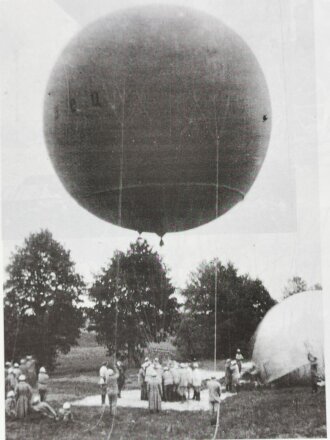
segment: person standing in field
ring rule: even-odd
[[[16,378],[16,380],[18,380],[20,375],[22,374],[21,369],[20,371],[19,364],[16,362],[15,361],[13,368],[13,372]]]
[[[118,377],[118,396],[120,399],[121,395],[121,392],[124,386],[126,378],[124,365],[123,364],[119,359],[116,363],[116,368],[117,366],[119,376]]]
[[[313,393],[317,393],[318,389],[318,384],[317,386],[318,378],[318,364],[317,357],[313,356],[311,353],[308,353],[308,359],[310,363],[311,380],[312,392]]]
[[[238,366],[239,372],[240,374],[241,372],[242,366],[242,362],[244,359],[242,354],[241,353],[240,349],[238,348],[236,353],[236,357],[235,358]]]
[[[162,402],[161,395],[162,391],[161,386],[157,372],[154,370],[151,375],[150,379],[147,385],[148,396],[149,404],[149,410],[151,413],[154,412],[159,412],[161,409],[161,400]]]
[[[24,374],[27,378],[28,374],[28,371],[26,363],[26,359],[24,358],[23,357],[20,361],[20,368],[21,374]]]
[[[232,380],[231,363],[231,359],[227,359],[225,363],[225,378],[226,392],[231,392],[232,390]]]
[[[38,378],[38,383],[37,383],[39,395],[40,397],[40,401],[43,402],[46,400],[46,396],[48,387],[49,377],[44,367],[41,367],[39,371]]]
[[[10,391],[15,389],[17,381],[13,371],[13,367],[9,367],[7,373],[5,377],[5,389],[6,393]]]
[[[200,394],[202,382],[201,373],[200,375],[199,366],[197,362],[193,363],[192,376],[192,384],[194,393],[193,396],[193,400],[200,401]]]
[[[212,379],[207,382],[207,386],[209,393],[209,408],[211,419],[211,425],[215,425],[217,420],[218,412],[220,409],[221,387],[219,382],[217,381],[215,375],[210,378]]]
[[[119,373],[115,366],[114,370],[109,368],[107,372],[107,393],[109,401],[110,410],[110,414],[111,416],[115,416],[116,412],[118,393],[118,382]]]
[[[28,355],[27,357],[26,355],[26,359],[27,377],[26,375],[27,381],[31,387],[35,387],[37,380],[36,366],[36,362],[34,358],[30,355]]]
[[[13,419],[15,419],[17,415],[16,408],[16,402],[14,390],[13,392],[12,390],[7,393],[7,398],[5,402],[5,412],[6,418]]]
[[[30,385],[26,381],[25,375],[19,375],[19,381],[15,388],[16,404],[17,417],[20,419],[27,417],[30,409],[30,403],[32,395],[32,389]]]
[[[141,389],[141,394],[140,396],[141,400],[147,400],[147,385],[145,379],[145,371],[143,367],[143,365],[141,365],[141,366],[138,373],[138,383]]]
[[[232,360],[234,361],[231,361],[230,369],[232,378],[232,389],[234,392],[238,392],[239,388],[239,383],[240,375],[238,366],[236,360]]]
[[[179,398],[178,389],[180,381],[180,371],[178,367],[178,365],[176,361],[174,361],[172,362],[172,366],[170,369],[173,378],[173,382],[172,397],[173,401],[177,401]]]
[[[104,405],[105,405],[107,390],[107,374],[108,370],[107,366],[107,362],[103,362],[101,368],[100,366],[99,375],[99,382],[101,394],[101,404]]]
[[[187,399],[188,379],[188,372],[184,363],[181,363],[180,366],[180,378],[178,390],[180,397],[180,399],[182,403]]]
[[[164,368],[163,377],[163,391],[164,401],[172,401],[172,395],[173,381],[173,377],[171,372],[168,367],[166,367]]]

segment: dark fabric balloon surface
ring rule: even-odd
[[[243,198],[253,183],[263,162],[269,142],[271,123],[270,99],[264,76],[254,54],[239,36],[215,18],[200,12],[176,7],[148,6],[118,12],[101,19],[84,29],[68,44],[55,65],[46,90],[44,117],[44,130],[49,153],[56,170],[65,187],[78,203],[100,218],[126,228],[160,234],[190,229],[210,221],[223,214]]]

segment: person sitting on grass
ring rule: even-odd
[[[37,395],[33,397],[32,402],[31,408],[33,412],[35,412],[41,414],[41,415],[54,420],[58,420],[58,418],[55,410],[46,402],[42,402],[40,401],[40,397]]]
[[[5,410],[6,418],[13,419],[14,419],[17,417],[16,408],[16,402],[14,390],[13,392],[12,390],[7,393],[7,398],[5,402]]]
[[[150,379],[147,385],[149,404],[149,410],[151,413],[154,412],[158,412],[161,410],[161,406],[162,398],[161,400],[162,389],[157,372],[153,371],[151,375]]]
[[[63,405],[63,407],[59,409],[59,417],[62,421],[66,423],[69,422],[73,422],[73,416],[71,410],[71,405],[69,402],[65,402]]]
[[[210,380],[207,382],[207,386],[209,393],[209,407],[211,419],[211,425],[215,425],[216,423],[219,409],[221,393],[221,387],[219,382],[217,381],[215,376],[212,376]]]
[[[40,399],[41,403],[42,402],[46,400],[47,389],[48,387],[49,377],[44,367],[41,367],[39,371],[38,378],[38,382],[37,382]]]

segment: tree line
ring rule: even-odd
[[[175,342],[181,356],[186,358],[207,358],[213,356],[215,336],[218,358],[232,356],[238,346],[247,351],[252,337],[260,321],[275,302],[259,279],[252,279],[248,274],[240,275],[232,263],[223,264],[217,259],[202,263],[190,275],[185,288],[180,291],[185,303],[180,304],[168,269],[160,256],[142,237],[130,244],[126,252],[117,251],[94,277],[92,285],[88,286],[77,272],[69,250],[53,238],[48,230],[30,234],[25,240],[23,246],[16,248],[7,267],[7,280],[4,285],[4,315],[5,357],[9,360],[19,359],[27,354],[33,354],[41,364],[51,369],[55,367],[58,352],[68,353],[71,347],[77,344],[83,326],[96,333],[96,339],[99,344],[107,347],[109,354],[125,353],[131,365],[139,361],[144,348],[151,342],[159,342],[170,338]],[[295,291],[300,289],[302,284],[292,282]],[[217,322],[215,335],[215,303],[217,311]]]

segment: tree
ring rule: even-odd
[[[288,297],[297,293],[306,291],[308,290],[307,285],[307,284],[302,278],[298,276],[294,276],[293,278],[289,279],[283,291],[283,297],[284,299]]]
[[[135,243],[131,243],[127,253],[116,251],[108,266],[101,269],[90,290],[90,297],[94,304],[89,313],[91,324],[90,328],[94,329],[97,334],[97,341],[107,347],[110,354],[114,354],[120,350],[127,351],[129,363],[134,363],[137,359],[139,348],[146,346],[148,342],[164,340],[167,333],[172,332],[178,316],[178,307],[177,300],[172,296],[175,290],[168,275],[168,270],[157,252],[153,251],[146,240],[138,239]]]
[[[54,240],[51,233],[47,230],[42,230],[41,232],[32,234],[25,240],[24,245],[13,254],[10,263],[7,268],[8,278],[4,286],[5,295],[4,300],[5,354],[7,359],[17,359],[28,354],[34,355],[40,365],[44,365],[51,369],[54,365],[58,351],[66,353],[77,343],[83,321],[82,312],[79,306],[81,301],[80,296],[85,289],[85,285],[81,277],[77,274],[69,252],[58,242]]]
[[[186,287],[181,293],[186,297],[185,314],[178,331],[176,343],[183,354],[189,357],[212,357],[214,352],[215,314],[215,295],[217,299],[217,356],[233,356],[238,346],[246,352],[249,346],[249,342],[259,323],[266,313],[275,303],[259,279],[252,279],[247,275],[239,276],[235,267],[230,263],[223,265],[216,259],[208,263],[204,262],[190,275],[190,279]]]

